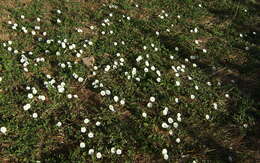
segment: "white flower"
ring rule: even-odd
[[[163,122],[162,124],[162,128],[168,128],[169,126],[167,123]]]
[[[155,102],[155,97],[150,97],[150,102]]]
[[[167,149],[164,148],[162,151],[163,156],[164,155],[167,154]]]
[[[243,124],[244,129],[245,128],[248,128],[248,124]]]
[[[89,149],[88,153],[89,155],[93,155],[94,153],[94,149]]]
[[[106,94],[107,93],[103,90],[100,92],[101,96],[105,96]]]
[[[80,148],[85,148],[85,143],[83,142],[80,143]]]
[[[208,114],[205,116],[206,120],[209,120],[210,118],[210,116]]]
[[[46,99],[47,98],[43,95],[39,95],[38,98],[40,100],[45,101]]]
[[[156,80],[158,83],[161,82],[161,78],[157,78]]]
[[[7,131],[7,128],[5,127],[1,127],[0,130],[4,135]]]
[[[181,122],[182,118],[181,120],[181,117],[177,117],[177,121]]]
[[[57,23],[61,23],[61,20],[59,19],[57,19]]]
[[[93,138],[94,136],[95,135],[91,132],[89,132],[88,135],[89,138]]]
[[[178,128],[178,123],[176,122],[173,123],[174,128]]]
[[[121,149],[117,149],[116,152],[117,155],[121,155],[122,154],[122,150]]]
[[[112,147],[111,149],[111,153],[114,154],[116,151],[115,147]]]
[[[150,108],[152,107],[152,103],[150,101],[148,104],[147,102],[147,107]]]
[[[31,104],[27,104],[23,106],[23,109],[26,111],[30,109],[31,108]]]
[[[33,98],[33,94],[29,93],[28,96],[29,99],[32,99]]]
[[[197,90],[200,88],[196,85],[195,88]]]
[[[32,32],[31,30],[31,34],[34,35],[37,33],[33,30]]]
[[[205,49],[203,49],[203,53],[207,53],[207,50]]]
[[[168,113],[168,108],[166,107],[163,111],[163,115],[166,116]]]
[[[230,97],[229,94],[225,94],[225,97],[228,98]]]
[[[21,15],[21,19],[24,19],[26,17],[23,15]]]
[[[110,95],[111,93],[111,91],[109,90],[104,91],[106,92],[106,95]]]
[[[101,122],[97,121],[96,124],[96,126],[100,126],[101,124]]]
[[[143,112],[142,115],[142,117],[146,118],[147,117],[147,113]]]
[[[84,133],[86,132],[86,127],[81,127],[81,132]]]
[[[123,105],[125,104],[125,100],[123,98],[121,101],[120,99],[120,104]]]
[[[38,116],[38,114],[37,113],[33,113],[32,117],[35,118],[39,117]]]
[[[84,79],[81,77],[79,77],[78,80],[79,82],[83,82]]]
[[[176,86],[180,86],[180,82],[178,81],[176,81]]]
[[[61,14],[61,10],[59,10],[55,11],[59,14]]]
[[[61,127],[62,123],[60,122],[59,121],[56,125],[57,127]]]
[[[138,56],[136,59],[136,62],[139,62],[143,59],[142,56]]]
[[[119,101],[119,97],[118,96],[114,96],[113,98],[115,102],[118,102]]]
[[[179,99],[177,98],[175,98],[175,102],[178,103],[179,103]]]
[[[84,118],[84,123],[87,124],[91,121],[87,118],[85,120]]]
[[[69,99],[73,98],[72,97],[72,94],[68,94],[67,97]]]
[[[97,160],[98,159],[102,158],[102,155],[99,151],[96,155]]]
[[[154,71],[155,71],[155,66],[151,66],[151,70]]]
[[[217,103],[213,103],[213,106],[216,111],[218,108],[218,107]]]
[[[180,141],[180,138],[177,138],[176,141],[178,143],[180,143],[181,139]]]
[[[191,99],[195,99],[195,95],[191,95]]]
[[[113,112],[115,112],[114,106],[113,105],[109,105],[109,109]]]
[[[59,87],[58,90],[59,93],[63,93],[65,89],[63,88],[65,87]]]
[[[164,160],[168,160],[169,157],[168,154],[165,154],[164,156],[163,154]]]
[[[170,116],[168,119],[168,123],[171,124],[173,123],[173,120]]]

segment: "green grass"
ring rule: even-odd
[[[255,23],[260,19],[256,12],[255,3],[226,0],[206,2],[189,0],[173,2],[169,0],[154,0],[138,2],[123,0],[112,2],[98,1],[54,0],[10,2],[8,4],[0,3],[0,8],[3,12],[0,21],[0,32],[10,34],[12,44],[8,45],[8,39],[1,38],[0,53],[0,107],[0,127],[8,131],[0,133],[0,161],[15,162],[175,162],[225,162],[231,159],[235,162],[253,162],[256,158],[258,130],[259,109],[259,81],[257,77],[259,69],[259,31]],[[81,59],[94,57],[94,65],[85,65]],[[36,25],[42,28],[34,36],[30,33]],[[111,153],[111,147],[122,150],[122,154]],[[25,66],[20,62],[24,54],[29,64]],[[33,92],[32,86],[38,91],[31,99],[27,95]],[[61,94],[58,89],[63,81],[65,91]],[[14,31],[8,20],[19,25]],[[156,97],[151,107],[147,106],[151,97]],[[28,34],[22,33],[22,25],[28,30]],[[67,47],[62,49],[61,42],[66,42],[67,39]],[[32,105],[28,110],[23,110],[26,104]],[[37,58],[44,58],[44,62],[36,62]],[[39,100],[38,95],[43,95],[46,100]],[[93,138],[87,137],[90,132],[95,133]],[[94,154],[89,156],[89,149],[94,149]],[[164,108],[168,107],[168,114],[164,115]],[[163,149],[167,149],[167,156],[162,154]],[[114,96],[119,96],[119,102],[115,102]],[[102,158],[97,158],[98,151],[102,154]],[[85,142],[85,148],[80,147],[81,142]],[[75,75],[84,79],[81,83]],[[76,31],[77,27],[82,29],[82,33]],[[138,63],[136,59],[141,56],[142,60]],[[86,132],[81,132],[82,127],[86,127]],[[52,79],[55,83],[46,85]],[[74,49],[69,48],[72,44],[76,45]],[[181,121],[176,114],[181,113]],[[35,21],[37,17],[41,18],[40,22]],[[103,96],[104,91],[111,94]],[[86,118],[91,122],[83,123]],[[198,32],[189,32],[197,28]],[[176,85],[176,81],[180,81],[180,86]],[[170,127],[164,128],[165,122]],[[23,71],[26,66],[29,72]],[[21,19],[21,15],[25,15],[25,19]],[[61,23],[57,23],[57,19],[61,19]],[[158,15],[164,15],[163,20]],[[48,32],[46,37],[42,32]],[[77,58],[77,52],[82,55]],[[145,112],[148,117],[142,117]],[[62,126],[56,126],[60,121]],[[59,8],[61,14],[56,13]],[[105,21],[109,19],[109,26]],[[10,52],[7,47],[13,48]],[[110,69],[105,71],[109,64]],[[145,68],[150,70],[145,73]],[[37,113],[37,118],[32,117]],[[111,105],[115,111],[111,111]]]

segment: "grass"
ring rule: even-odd
[[[116,1],[103,1],[54,0],[38,1],[23,0],[19,2],[3,0],[0,4],[1,13],[0,22],[0,75],[1,79],[0,86],[0,162],[201,162],[205,161],[216,162],[252,162],[257,160],[259,129],[259,82],[259,28],[257,22],[260,18],[256,11],[258,2],[249,1],[213,0],[208,2],[188,0],[173,2],[169,0],[131,1],[124,0]],[[14,23],[18,24],[17,29],[12,29]],[[23,32],[22,27],[26,28],[28,33]],[[40,26],[40,30],[36,30],[34,26]],[[32,30],[37,33],[32,36]],[[35,21],[40,17],[40,22]]]

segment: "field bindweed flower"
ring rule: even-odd
[[[46,99],[47,98],[43,95],[39,95],[38,98],[40,100],[45,101]]]
[[[30,99],[34,98],[33,97],[33,94],[31,93],[29,93],[27,97]]]
[[[87,118],[85,118],[84,121],[85,124],[87,124],[91,121]]]
[[[91,132],[89,132],[88,135],[89,138],[93,138],[94,136],[95,135]]]
[[[59,24],[62,22],[60,21],[62,20],[58,19],[55,21]]]
[[[142,115],[142,117],[146,118],[147,117],[147,113],[145,112],[143,112]]]
[[[101,122],[97,121],[96,124],[96,126],[100,126],[101,124]]]
[[[81,133],[85,133],[86,131],[86,127],[81,127]]]
[[[180,143],[181,139],[180,141],[180,138],[177,138],[176,141],[176,143]]]
[[[119,101],[119,97],[118,96],[114,96],[113,98],[115,102],[118,102]]]
[[[57,127],[61,127],[62,123],[60,122],[59,121],[56,125]]]
[[[167,152],[167,149],[164,148],[162,151],[163,156],[164,155],[167,154],[168,150]]]
[[[120,103],[121,105],[125,105],[125,100],[123,99],[119,101],[121,102]]]
[[[69,99],[73,98],[72,97],[72,94],[68,94],[67,97]]]
[[[166,116],[168,113],[168,107],[165,107],[163,111],[163,115]]]
[[[117,149],[116,152],[117,155],[121,155],[122,154],[122,150],[121,149]]]
[[[205,116],[206,120],[209,120],[210,118],[210,116],[208,114]]]
[[[94,153],[94,149],[89,149],[88,153],[89,155],[93,155]]]
[[[113,112],[115,112],[114,106],[113,105],[109,105],[109,110]]]
[[[23,106],[23,109],[26,111],[30,109],[31,108],[31,104],[27,104]]]
[[[32,117],[35,118],[39,117],[38,116],[38,114],[37,113],[33,113]]]
[[[83,142],[80,143],[80,148],[85,148],[85,143]]]
[[[174,122],[173,125],[174,128],[178,128],[178,123],[176,122]]]
[[[213,103],[213,107],[216,111],[218,108],[218,107],[217,103]]]
[[[177,81],[175,82],[176,86],[180,86],[180,81]]]
[[[83,82],[85,80],[81,77],[79,77],[78,80],[79,82]]]
[[[7,128],[5,127],[1,127],[0,130],[3,134],[6,134],[7,130]]]
[[[168,154],[165,154],[164,156],[163,154],[164,160],[168,160],[169,157]]]
[[[168,119],[168,123],[171,124],[174,122],[172,118],[170,116]]]
[[[147,107],[150,108],[152,107],[152,103],[150,101],[148,104],[147,102]]]
[[[97,152],[96,157],[97,159],[101,159],[102,158],[102,154],[99,152]]]
[[[115,147],[113,147],[112,146],[111,151],[112,154],[116,153],[116,151]]]
[[[192,100],[195,99],[195,95],[191,95],[191,98]]]
[[[150,102],[155,102],[155,97],[150,97]]]
[[[169,125],[167,123],[163,122],[162,124],[162,128],[167,129],[165,128],[169,128]]]

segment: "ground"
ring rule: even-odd
[[[130,0],[46,0],[42,1],[34,0],[1,0],[0,5],[0,135],[0,162],[177,162],[259,162],[260,132],[259,123],[260,93],[260,26],[259,1],[249,0],[245,1],[225,0],[198,1],[192,0],[146,0],[142,1]]]

